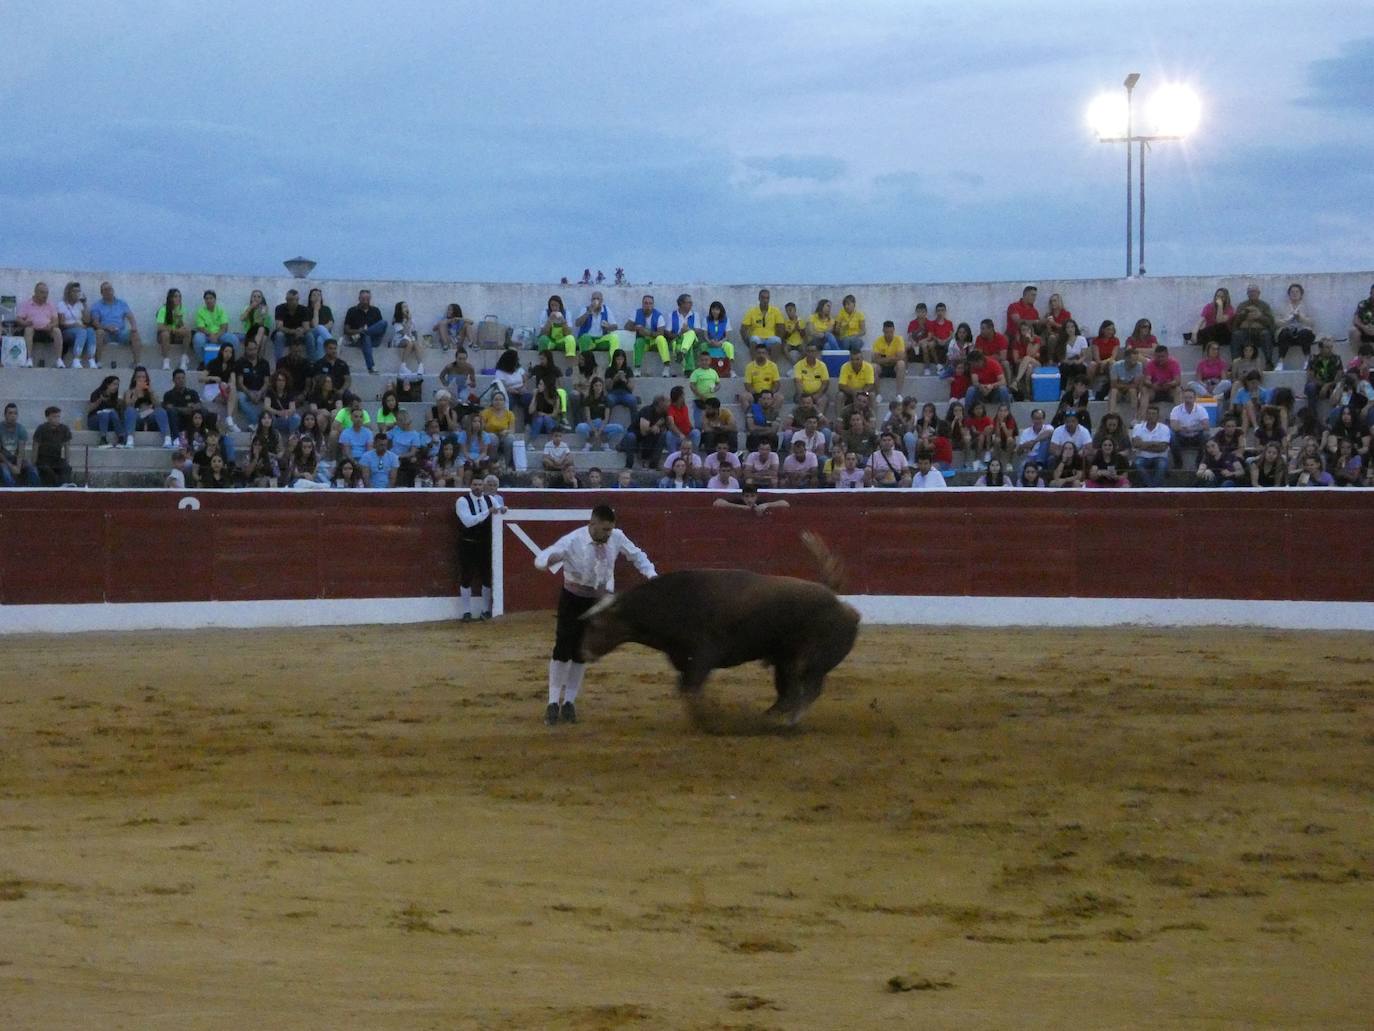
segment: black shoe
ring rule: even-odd
[[[485,621],[493,618],[491,611],[483,611],[480,615],[480,619]]]
[[[463,622],[470,622],[474,620],[470,612],[466,612],[462,615],[461,620]]]
[[[565,723],[574,724],[577,722],[576,710],[573,702],[569,701],[562,702],[560,713],[561,721]]]
[[[546,725],[552,726],[558,724],[559,714],[559,707],[557,703],[548,703],[544,719]]]

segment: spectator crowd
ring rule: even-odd
[[[318,287],[271,305],[259,290],[232,316],[210,289],[191,313],[173,288],[147,328],[107,281],[92,304],[73,281],[54,304],[43,282],[18,306],[11,332],[23,337],[25,363],[95,369],[119,356],[129,373],[105,375],[80,414],[49,405],[31,435],[11,402],[0,424],[0,478],[6,486],[70,483],[73,414],[109,448],[133,446],[136,432],[155,432],[172,457],[168,486],[192,488],[463,486],[478,478],[529,470],[531,484],[554,487],[654,484],[669,489],[941,487],[960,470],[993,488],[1161,486],[1175,469],[1202,487],[1373,486],[1374,288],[1352,308],[1349,361],[1317,329],[1299,283],[1273,308],[1252,283],[1239,303],[1219,287],[1182,345],[1199,349],[1191,376],[1143,317],[1123,340],[1112,320],[1101,320],[1089,339],[1059,293],[1050,295],[1042,313],[1035,285],[1008,304],[1004,320],[957,321],[945,303],[917,303],[903,332],[891,319],[873,328],[852,293],[802,314],[791,301],[775,307],[767,289],[734,325],[720,300],[699,311],[691,294],[676,296],[666,314],[647,293],[636,310],[617,318],[598,289],[576,316],[554,294],[535,324],[513,331],[467,318],[454,302],[426,335],[400,300],[385,318],[364,289],[338,322]],[[343,347],[356,348],[370,374],[380,348],[400,348],[399,371],[370,402],[358,394]],[[948,400],[921,403],[902,393],[909,376],[937,378]],[[635,389],[649,360],[671,384],[667,393],[645,398]],[[420,401],[427,361],[439,371],[431,405],[417,418],[404,405]],[[576,451],[608,451],[617,472],[577,469]],[[160,361],[172,388],[155,392],[144,360]],[[1052,391],[1020,426],[1013,404],[1039,398],[1046,383]],[[1265,385],[1274,372],[1301,372],[1302,388]],[[478,370],[471,358],[494,351],[494,367]]]

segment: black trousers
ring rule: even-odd
[[[555,640],[552,655],[552,660],[582,662],[581,647],[586,624],[581,617],[600,599],[576,595],[564,588],[561,592],[557,610]]]
[[[460,578],[460,586],[470,589],[492,586],[492,542],[489,534],[472,540],[460,538],[458,547]]]

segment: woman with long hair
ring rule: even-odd
[[[282,452],[282,437],[275,428],[272,414],[264,409],[260,414],[258,421],[254,428],[252,440],[261,442],[269,454],[276,456]]]
[[[1217,287],[1213,299],[1202,309],[1193,334],[1193,343],[1206,350],[1208,345],[1215,342],[1220,346],[1230,347],[1231,337],[1231,321],[1235,314],[1229,290],[1225,287]]]
[[[529,414],[534,394],[527,374],[520,362],[518,352],[512,349],[503,350],[496,363],[494,378],[498,386],[504,394],[513,412],[519,413],[523,417]]]
[[[424,358],[419,334],[413,322],[408,303],[404,301],[398,301],[394,306],[392,323],[390,328],[391,338],[391,346],[401,348],[399,378],[406,380],[424,376]]]
[[[332,480],[332,487],[340,489],[351,489],[364,487],[365,483],[361,470],[352,458],[343,458],[338,464],[334,472]]]
[[[395,390],[389,388],[383,394],[379,407],[374,416],[374,423],[376,427],[376,432],[391,432],[397,423],[400,410],[398,396]]]
[[[241,481],[247,486],[263,488],[279,486],[280,469],[277,457],[270,449],[262,436],[256,435],[251,441],[240,471]]]
[[[1251,487],[1288,487],[1287,463],[1282,456],[1279,445],[1274,442],[1265,446],[1259,457],[1250,464]]]
[[[1128,471],[1129,466],[1125,457],[1117,451],[1115,438],[1109,434],[1102,437],[1089,466],[1086,486],[1097,488],[1118,488],[1129,487]]]
[[[192,350],[192,337],[194,328],[185,324],[182,297],[180,289],[172,288],[167,291],[163,306],[159,308],[155,321],[157,329],[157,343],[162,355],[162,370],[170,370],[171,366],[170,354],[172,346],[181,346],[183,350],[181,368],[187,368]]]
[[[1009,385],[1011,390],[1022,398],[1029,399],[1032,393],[1032,375],[1041,366],[1044,347],[1042,339],[1035,334],[1033,326],[1029,322],[1021,321],[1017,338],[1009,347],[1009,357],[1017,364]]]
[[[275,429],[283,437],[288,437],[296,433],[302,421],[302,417],[296,414],[296,400],[291,378],[287,372],[279,369],[272,377],[269,387],[264,396],[264,412],[270,415]]]
[[[574,357],[578,348],[576,335],[571,326],[564,302],[560,295],[555,294],[548,298],[544,318],[536,336],[536,346],[541,352],[560,348],[568,358]]]
[[[233,414],[238,408],[235,380],[236,358],[234,345],[225,343],[220,346],[218,356],[208,363],[202,376],[201,396],[204,404],[216,409],[216,414],[222,417],[224,427],[231,432],[237,432],[238,428],[233,419]]]
[[[162,434],[164,448],[169,449],[175,447],[170,432],[169,414],[160,404],[151,386],[150,377],[147,368],[139,364],[133,371],[125,397],[125,405],[123,416],[127,444],[131,446],[134,432],[139,431],[156,431]]]
[[[311,361],[318,361],[323,357],[325,340],[333,338],[334,316],[330,307],[324,303],[321,288],[313,288],[309,290],[306,306],[310,315],[309,330],[306,337],[308,344],[308,355]]]
[[[623,406],[630,410],[631,422],[640,402],[633,390],[633,372],[628,357],[622,349],[611,354],[606,376],[607,400],[610,407]]]
[[[1001,459],[994,457],[988,463],[986,469],[974,485],[981,487],[1012,488],[1013,482],[1005,475],[1005,467]]]
[[[1053,487],[1065,487],[1074,488],[1082,486],[1085,473],[1083,461],[1075,444],[1071,441],[1065,441],[1058,457],[1050,460],[1053,469],[1048,486]]]
[[[107,375],[90,395],[86,410],[86,426],[102,434],[100,448],[109,449],[118,446],[133,447],[132,436],[123,437],[121,432],[125,424],[124,412],[125,402],[119,388],[119,378],[114,375]]]
[[[1067,383],[1079,377],[1089,378],[1089,361],[1090,345],[1081,332],[1076,320],[1069,318],[1064,321],[1059,331],[1061,343],[1058,349],[1059,359],[1060,383]]]
[[[610,405],[603,380],[596,376],[589,383],[587,395],[583,402],[583,420],[577,424],[576,431],[584,440],[583,451],[604,448],[607,437],[613,450],[625,431],[625,427],[609,420]]]
[[[262,291],[258,289],[253,289],[247,305],[241,314],[241,324],[243,331],[243,341],[245,345],[249,339],[256,339],[261,348],[265,346],[274,323],[273,312],[269,307]]]
[[[834,322],[831,303],[828,299],[822,299],[817,302],[814,312],[806,320],[805,334],[807,342],[816,342],[822,350],[838,348],[838,341],[834,333]]]
[[[458,488],[464,484],[464,472],[463,463],[456,441],[451,438],[447,438],[440,444],[439,451],[432,464],[431,476],[434,487]]]
[[[457,303],[449,303],[446,307],[444,315],[433,327],[433,332],[439,337],[442,351],[455,350],[461,347],[470,347],[473,342],[473,329],[471,320],[464,317],[461,305]]]
[[[718,348],[722,350],[727,361],[734,362],[734,346],[727,337],[732,328],[722,301],[714,300],[709,305],[705,326],[706,344],[708,349]]]
[[[312,484],[318,482],[322,464],[320,452],[315,438],[307,434],[302,434],[293,449],[287,475],[284,482],[290,485],[296,485],[300,480]]]

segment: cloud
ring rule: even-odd
[[[1309,64],[1307,79],[1308,92],[1297,101],[1304,106],[1356,113],[1366,116],[1374,115],[1374,62],[1369,58],[1374,49],[1374,35],[1346,42],[1338,56],[1320,59]]]
[[[841,177],[846,170],[846,163],[839,159],[823,155],[794,155],[756,161],[753,166],[768,175],[781,179],[805,180],[821,183],[833,182]]]

